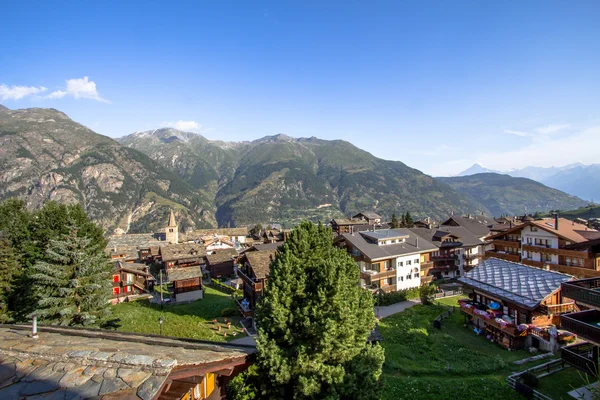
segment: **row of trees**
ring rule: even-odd
[[[99,325],[109,323],[110,319],[109,299],[111,294],[111,266],[103,251],[106,246],[102,228],[91,221],[81,205],[66,205],[48,201],[40,210],[29,211],[22,200],[10,199],[0,203],[0,322],[24,321],[35,314],[45,323],[65,325]]]
[[[409,212],[407,211],[406,213],[401,215],[401,217],[400,222],[398,219],[395,213],[392,216],[391,222],[391,226],[393,229],[398,228],[411,228],[414,226],[414,222]]]
[[[366,341],[376,322],[373,309],[374,299],[370,293],[360,288],[360,274],[352,258],[343,250],[333,246],[332,229],[306,222],[295,228],[290,237],[280,249],[272,262],[264,296],[256,307],[256,319],[258,329],[256,361],[249,370],[233,379],[228,390],[229,398],[238,400],[267,399],[379,399],[381,386],[380,378],[384,357],[383,348],[377,344],[371,344]]]

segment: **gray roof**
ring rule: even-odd
[[[156,245],[161,244],[161,241],[157,240],[153,233],[145,233],[143,234],[133,234],[111,235],[107,245],[107,249],[122,248],[136,248],[136,249],[149,247],[152,245]]]
[[[390,239],[407,238],[411,235],[401,232],[396,229],[380,229],[382,230],[369,231],[365,231],[361,232],[362,235],[374,240]]]
[[[64,399],[68,398],[121,399],[152,399],[158,397],[172,372],[197,368],[205,368],[216,371],[231,363],[241,365],[245,363],[247,355],[256,350],[245,347],[170,338],[112,332],[108,331],[44,327],[39,327],[39,339],[30,338],[31,326],[0,326],[0,399],[41,398]]]
[[[207,264],[211,265],[228,262],[233,260],[233,258],[238,256],[238,252],[234,249],[226,249],[222,250],[215,251],[215,254],[211,254],[206,256]]]
[[[406,228],[393,229],[393,235],[404,236],[409,236],[404,243],[400,243],[384,245],[377,245],[363,235],[368,234],[372,234],[375,232],[346,233],[342,235],[344,239],[358,249],[361,253],[372,261],[400,256],[408,254],[418,253],[437,250],[437,247],[429,241]],[[417,242],[418,237],[418,247],[416,246]]]
[[[484,237],[490,233],[490,229],[487,225],[491,225],[494,223],[493,219],[487,219],[479,217],[471,219],[464,217],[453,216],[442,224],[442,226],[448,225],[452,219],[455,223],[465,228],[474,235],[478,237]]]
[[[251,247],[246,250],[246,252],[252,251],[256,251],[275,250],[279,248],[279,247],[284,245],[285,242],[274,242],[272,243],[261,243],[255,244]]]
[[[376,213],[374,212],[369,211],[365,212],[361,212],[353,216],[352,218],[359,218],[361,215],[367,218],[368,219],[381,219],[382,217]]]
[[[163,262],[168,261],[184,260],[189,259],[196,258],[201,259],[206,256],[206,252],[205,248],[203,244],[193,243],[182,243],[178,244],[171,244],[160,246],[160,253],[162,257]]]
[[[168,269],[167,274],[168,280],[171,282],[182,280],[190,279],[200,277],[202,276],[202,271],[199,265],[195,265],[197,266],[178,268]]]
[[[409,228],[418,235],[425,238],[440,248],[441,243],[439,239],[447,235],[451,234],[458,237],[463,246],[468,247],[480,245],[485,243],[467,229],[461,226],[441,226],[437,229],[417,228]]]
[[[569,275],[528,266],[523,264],[493,258],[489,258],[459,279],[464,284],[517,304],[529,309],[533,309],[538,306],[541,301],[560,288],[561,284],[574,278]]]

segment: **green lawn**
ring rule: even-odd
[[[592,377],[588,376],[584,373],[579,371],[575,368],[568,368],[550,375],[539,380],[539,386],[535,389],[555,400],[574,400],[568,393],[570,391],[597,381]]]
[[[465,320],[457,308],[452,316],[444,321],[440,331],[432,327],[433,320],[448,308],[437,305],[417,305],[403,312],[381,320],[380,327],[384,340],[382,344],[386,353],[386,361],[384,365],[384,383],[385,387],[383,399],[465,399],[469,398],[496,399],[519,398],[520,396],[506,385],[505,379],[511,372],[526,369],[539,363],[530,363],[520,366],[512,365],[512,361],[526,358],[531,355],[524,351],[509,351],[491,343],[482,336],[478,336],[463,326]],[[458,297],[441,299],[441,303],[455,305]]]
[[[191,303],[179,305],[165,305],[163,311],[160,310],[160,305],[152,304],[147,301],[136,301],[114,305],[113,312],[115,316],[120,319],[120,331],[154,334],[159,334],[158,318],[162,316],[163,320],[162,329],[163,335],[207,340],[223,342],[244,336],[239,324],[240,316],[226,318],[233,323],[230,330],[225,327],[225,318],[221,317],[221,311],[226,308],[236,308],[235,302],[230,296],[205,285],[204,292],[204,298]],[[218,319],[218,324],[211,323],[212,319]],[[222,328],[219,333],[218,325]],[[234,331],[236,336],[231,336]]]

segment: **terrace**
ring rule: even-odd
[[[589,278],[591,279],[586,279],[562,283],[562,292],[563,296],[576,301],[577,303],[592,307],[600,308],[600,278]]]
[[[598,347],[591,343],[581,343],[570,346],[563,347],[561,351],[561,357],[563,361],[585,373],[596,377],[598,372]]]
[[[584,311],[561,315],[561,324],[562,328],[575,333],[580,337],[596,344],[600,344],[600,311],[593,309]]]

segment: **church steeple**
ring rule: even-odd
[[[171,208],[167,228],[165,229],[166,237],[166,241],[170,242],[175,244],[178,243],[178,226],[172,209]]]

